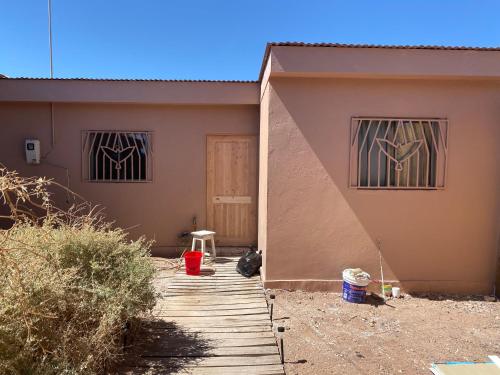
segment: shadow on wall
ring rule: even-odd
[[[293,275],[298,279],[340,279],[342,268],[361,267],[379,279],[379,260],[376,240],[381,239],[386,279],[401,280],[404,288],[411,290],[433,290],[490,293],[493,277],[492,256],[497,245],[494,225],[491,221],[497,214],[491,207],[498,207],[498,198],[495,194],[496,175],[488,174],[487,170],[495,167],[494,150],[483,150],[481,155],[458,151],[461,142],[484,142],[491,122],[486,111],[483,117],[474,114],[478,129],[472,135],[466,126],[471,120],[470,95],[454,95],[463,89],[460,83],[412,82],[362,80],[274,79],[273,86],[269,148],[269,223],[268,248],[279,248],[287,242],[287,265],[278,264],[279,252],[269,252],[267,262],[276,266],[269,270],[269,279],[284,280]],[[449,117],[452,127],[450,134],[454,148],[448,163],[448,187],[442,191],[355,190],[348,187],[350,121],[353,116],[437,118]],[[475,168],[479,160],[486,170]],[[470,182],[484,180],[481,186]],[[284,205],[279,202],[294,202]],[[472,196],[476,199],[463,199]]]

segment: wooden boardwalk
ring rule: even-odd
[[[215,266],[203,267],[201,276],[188,276],[181,269],[162,290],[155,312],[156,319],[148,329],[148,334],[142,336],[137,346],[138,357],[129,373],[140,374],[214,374],[221,375],[232,374],[245,375],[284,374],[275,337],[273,332],[263,289],[259,276],[244,278],[235,271],[237,258],[218,258]]]

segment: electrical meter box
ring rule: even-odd
[[[25,146],[26,162],[29,164],[39,164],[40,162],[40,141],[37,139],[26,139],[25,142]]]

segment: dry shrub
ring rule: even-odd
[[[101,214],[86,202],[76,204],[66,211],[55,208],[48,189],[56,185],[52,180],[24,178],[1,167],[0,172],[1,199],[8,208],[8,213],[2,218],[10,220],[11,228],[0,231],[0,373],[13,374],[19,373],[36,374],[90,374],[103,372],[108,364],[117,359],[122,349],[122,336],[125,323],[135,319],[152,308],[155,302],[155,293],[152,284],[155,269],[149,258],[150,243],[142,239],[135,241],[127,240],[125,232],[104,222]]]

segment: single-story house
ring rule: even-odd
[[[379,249],[382,255],[385,278],[409,291],[493,293],[498,264],[500,209],[500,48],[272,43],[267,45],[258,81],[212,81],[0,78],[0,162],[24,175],[51,176],[91,201],[106,206],[108,215],[134,236],[143,235],[155,240],[155,254],[166,254],[179,243],[179,234],[195,226],[215,230],[218,246],[244,246],[256,244],[263,252],[262,276],[266,287],[315,290],[338,290],[343,268],[359,267],[379,278]]]

